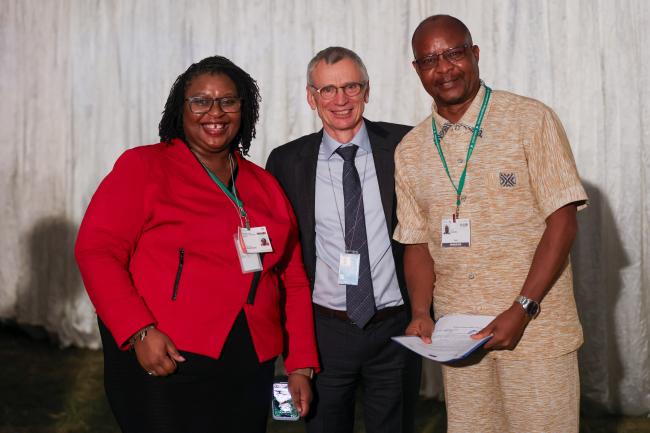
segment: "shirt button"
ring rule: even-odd
[[[462,195],[461,197],[461,201],[464,202],[465,202],[467,197],[465,196],[467,195]]]
[[[459,165],[463,164],[464,160],[459,158],[458,160],[457,158],[457,162]]]
[[[476,277],[475,273],[471,272],[468,274],[468,278],[470,279],[474,279]]]

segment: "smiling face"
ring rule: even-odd
[[[434,98],[438,109],[470,103],[478,91],[480,86],[478,62],[479,58],[479,48],[472,45],[471,37],[460,27],[452,22],[445,22],[444,19],[437,22],[430,22],[418,29],[412,44],[415,59],[420,59],[432,54],[439,54],[453,48],[468,44],[464,56],[461,60],[452,62],[439,55],[437,65],[431,69],[424,70],[414,63],[414,67],[426,91]]]
[[[196,114],[191,111],[187,100],[183,109],[183,127],[187,143],[191,150],[204,160],[209,160],[213,155],[229,151],[230,144],[239,131],[241,123],[241,112],[231,113],[224,113],[218,103],[214,103],[209,112],[202,114]],[[200,97],[213,98],[238,97],[237,89],[233,81],[226,74],[201,74],[192,79],[185,92],[185,98]]]
[[[338,89],[335,97],[329,100],[324,100],[314,88],[307,86],[307,99],[310,106],[313,110],[317,110],[318,114],[322,121],[324,130],[333,138],[341,143],[348,143],[359,130],[362,124],[362,117],[369,95],[369,85],[367,84],[360,94],[352,97],[346,95],[342,89]],[[364,83],[364,77],[358,65],[351,58],[344,58],[332,65],[321,61],[316,65],[311,74],[311,84],[317,88],[321,88],[329,85],[340,87],[350,83]]]

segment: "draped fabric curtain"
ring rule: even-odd
[[[410,65],[410,37],[417,24],[428,15],[447,12],[465,21],[480,49],[481,76],[490,86],[538,98],[556,110],[563,122],[592,205],[579,215],[580,231],[572,253],[576,296],[586,341],[580,353],[583,398],[611,412],[638,414],[650,412],[650,276],[649,127],[650,61],[645,51],[650,44],[650,3],[644,0],[499,1],[287,0],[264,1],[192,0],[0,0],[0,182],[0,318],[44,327],[64,345],[99,347],[93,309],[85,294],[73,260],[72,248],[77,228],[90,197],[119,154],[127,148],[157,141],[157,127],[164,102],[174,79],[193,62],[214,54],[226,55],[258,80],[263,98],[261,116],[250,157],[262,165],[273,147],[319,128],[318,119],[305,102],[305,69],[313,54],[326,46],[341,45],[353,49],[365,60],[370,76],[370,101],[365,112],[369,119],[415,124],[427,115],[431,104]],[[438,372],[428,365],[425,392],[440,393]]]

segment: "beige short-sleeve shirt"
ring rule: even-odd
[[[437,317],[451,313],[462,313],[496,315],[509,308],[520,291],[527,275],[537,246],[545,227],[545,219],[556,210],[569,203],[579,202],[579,210],[586,206],[587,196],[581,184],[567,137],[559,120],[553,111],[539,101],[502,91],[493,91],[485,115],[474,151],[468,164],[465,185],[461,195],[460,218],[469,218],[471,226],[471,247],[441,247],[442,218],[450,218],[456,207],[456,193],[445,171],[433,141],[430,115],[405,136],[395,152],[395,168],[398,224],[393,239],[405,244],[427,243],[435,264],[436,280],[434,294],[434,310]],[[569,262],[542,302],[540,315],[530,323],[515,351],[500,351],[499,356],[520,358],[532,356],[553,357],[575,350],[581,345],[583,338],[573,294],[571,266]],[[441,145],[452,178],[457,185],[463,169],[472,132],[486,90],[483,85],[469,109],[458,123],[451,125],[437,113],[434,105],[432,114],[442,138]]]

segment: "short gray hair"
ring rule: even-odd
[[[326,48],[317,53],[311,60],[308,65],[307,72],[307,81],[308,85],[313,85],[311,76],[317,64],[323,60],[326,64],[334,64],[346,58],[350,59],[356,63],[362,74],[364,82],[368,83],[369,79],[367,69],[359,56],[353,51],[343,47],[335,46]]]

